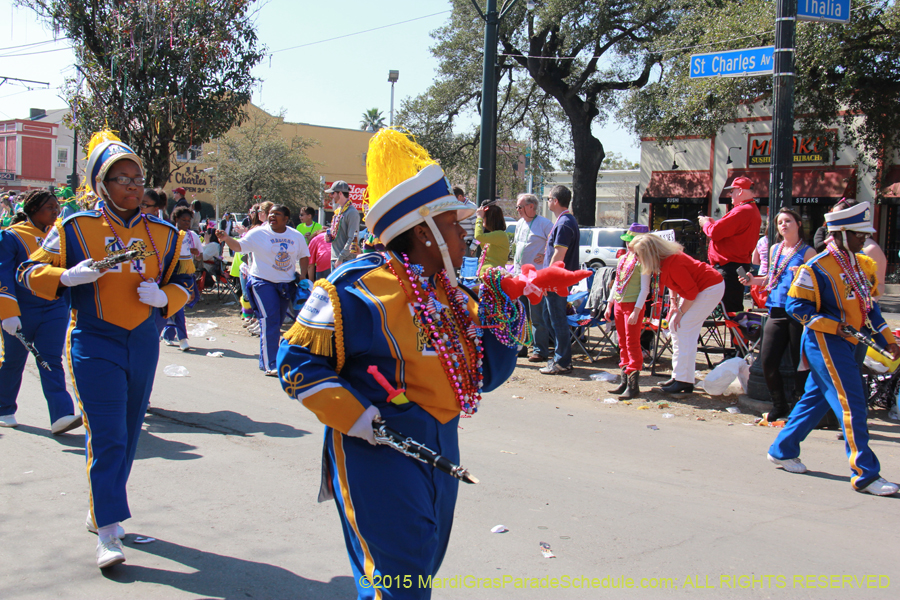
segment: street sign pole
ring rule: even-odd
[[[794,45],[798,0],[778,0],[776,8],[775,42],[773,84],[774,90],[773,143],[772,161],[770,173],[768,235],[770,246],[774,243],[776,230],[775,217],[782,207],[792,207],[793,122],[794,86]]]

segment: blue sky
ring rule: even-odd
[[[273,113],[283,110],[288,121],[357,129],[362,112],[376,106],[388,117],[390,102],[390,85],[387,81],[388,71],[393,69],[401,71],[395,89],[395,110],[399,108],[401,98],[423,93],[432,81],[437,62],[428,51],[433,42],[429,34],[443,23],[449,15],[450,3],[445,0],[392,0],[384,4],[361,0],[334,0],[330,2],[310,2],[294,0],[267,0],[258,13],[258,35],[272,56],[257,67],[254,73],[264,81],[254,92],[254,103]],[[27,118],[30,107],[49,109],[65,106],[59,92],[64,78],[72,73],[73,55],[65,41],[52,42],[25,48],[5,50],[9,47],[53,40],[52,34],[31,11],[13,6],[13,0],[0,0],[0,64],[0,76],[49,82],[50,90],[32,90],[10,82],[0,86],[0,118]],[[595,126],[595,131],[608,151],[617,152],[638,161],[640,153],[634,136],[613,126],[602,130]],[[409,22],[367,33],[347,35],[404,21]]]

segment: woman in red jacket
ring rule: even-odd
[[[667,318],[673,344],[673,372],[671,380],[663,384],[662,391],[674,394],[692,393],[693,389],[697,344],[703,323],[722,299],[725,288],[722,276],[710,265],[698,261],[685,254],[681,245],[667,241],[653,234],[644,234],[635,237],[631,245],[645,273],[659,274],[659,286],[670,289],[670,310]]]

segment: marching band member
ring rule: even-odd
[[[88,145],[87,178],[91,190],[103,200],[102,208],[76,214],[54,225],[42,245],[18,270],[18,281],[43,299],[54,300],[69,288],[71,313],[67,341],[67,351],[73,384],[86,429],[86,452],[89,495],[88,530],[98,533],[97,564],[101,569],[126,561],[120,540],[125,534],[119,523],[130,517],[126,488],[160,353],[154,313],[159,310],[166,316],[175,314],[189,298],[190,265],[178,263],[183,234],[170,224],[140,212],[144,181],[143,163],[133,150],[109,132],[95,134]],[[91,262],[123,253],[126,249],[142,251],[140,257],[121,262],[106,270],[94,270]]]
[[[0,351],[0,427],[16,427],[16,400],[21,384],[28,351],[16,336],[17,331],[32,343],[50,370],[38,368],[42,387],[49,409],[52,433],[57,435],[79,427],[82,422],[81,414],[76,415],[72,398],[66,389],[65,378],[62,366],[62,355],[68,318],[67,301],[68,297],[65,293],[55,300],[44,299],[34,294],[16,281],[16,269],[38,248],[57,219],[61,207],[53,193],[45,190],[34,190],[26,194],[21,212],[12,226],[0,232],[0,317],[3,329]]]
[[[826,225],[833,238],[827,242],[825,250],[800,267],[789,290],[785,308],[788,314],[805,326],[802,341],[802,350],[811,371],[802,397],[793,408],[787,423],[769,449],[768,460],[791,473],[804,473],[807,469],[799,459],[800,445],[829,409],[833,410],[841,423],[851,470],[850,483],[855,490],[881,496],[898,493],[898,486],[881,478],[879,461],[868,445],[867,409],[866,398],[854,353],[857,340],[843,330],[848,325],[859,331],[867,324],[876,341],[896,358],[900,357],[900,349],[873,299],[877,295],[876,263],[860,253],[868,233],[876,232],[870,225],[870,204],[864,202],[848,208],[826,214]]]
[[[326,426],[321,499],[335,498],[360,598],[429,598],[431,590],[419,588],[418,581],[437,573],[447,548],[458,490],[458,480],[375,442],[372,420],[382,417],[389,426],[431,448],[453,462],[459,463],[458,426],[461,411],[469,415],[477,411],[482,392],[491,391],[507,379],[515,365],[517,344],[504,345],[502,329],[480,328],[479,303],[456,285],[456,274],[466,250],[460,219],[471,215],[475,207],[455,199],[441,169],[423,150],[397,131],[383,130],[371,139],[367,162],[371,207],[365,224],[387,247],[387,252],[366,254],[339,267],[325,281],[320,279],[278,352],[278,370],[283,389],[315,413]],[[404,398],[391,402],[385,388],[366,369],[376,367],[392,386],[406,390]],[[411,580],[411,586],[372,587],[389,577]],[[415,155],[417,167],[392,157],[398,154]],[[395,174],[393,181],[381,174]]]

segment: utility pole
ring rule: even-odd
[[[501,13],[497,9],[497,0],[487,0],[486,11],[482,11],[476,0],[470,0],[485,23],[483,75],[479,161],[476,204],[480,205],[487,200],[494,200],[496,195],[497,79],[497,48],[499,37],[499,25],[501,21],[516,3],[518,0],[510,0]]]
[[[771,246],[774,242],[776,233],[775,216],[782,207],[792,207],[793,124],[794,84],[794,50],[798,0],[777,0],[776,12],[773,87],[774,87],[773,142],[772,163],[770,169],[768,236]]]

